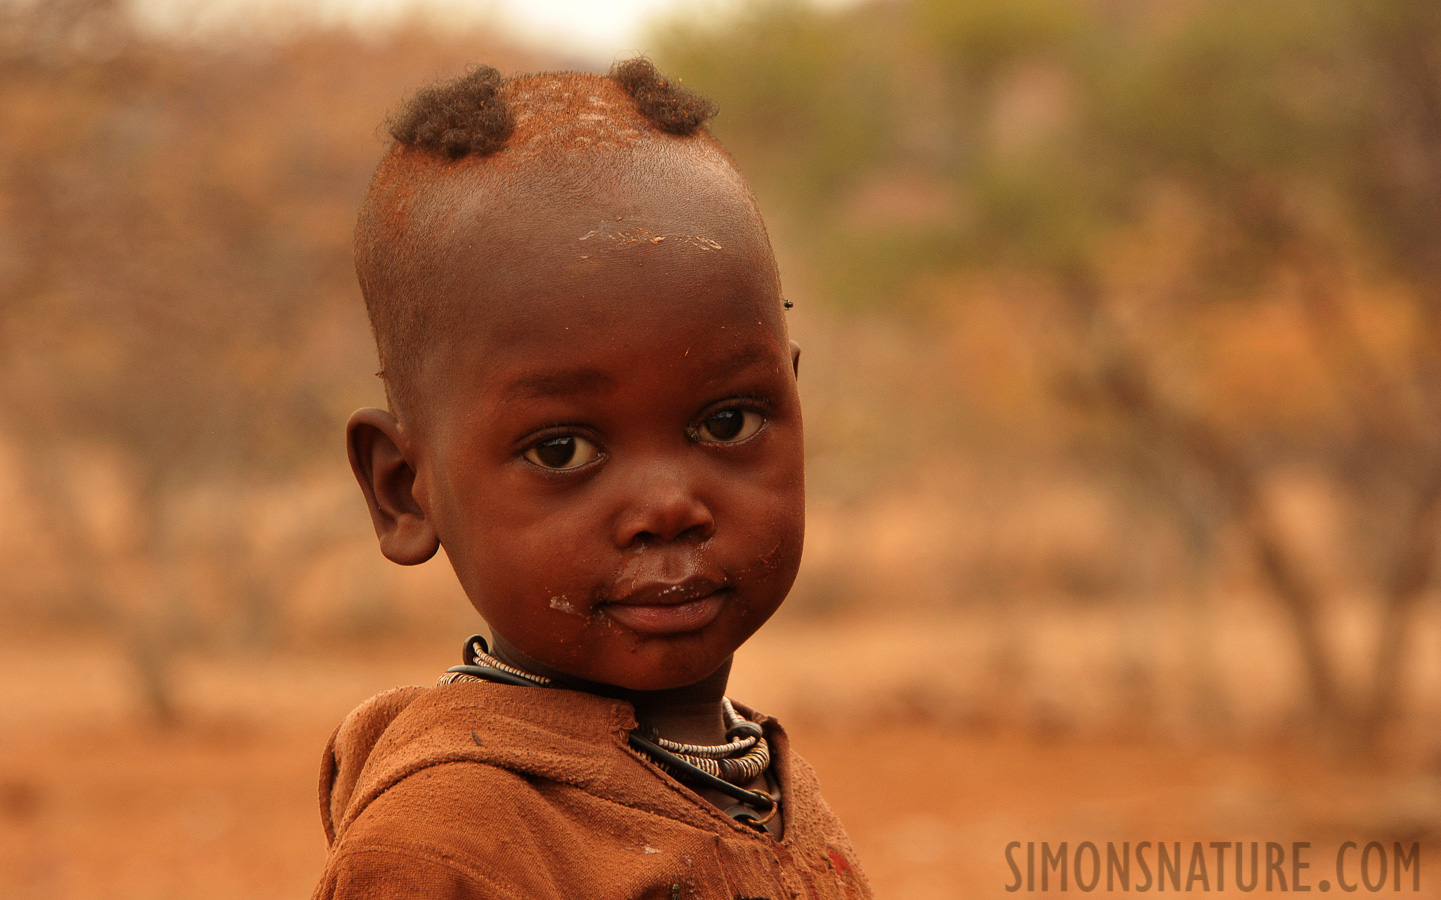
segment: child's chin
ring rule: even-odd
[[[686,665],[673,668],[660,667],[635,670],[605,672],[597,680],[616,688],[628,691],[647,692],[683,689],[703,682],[717,671],[720,665],[696,665],[696,659],[686,660]]]

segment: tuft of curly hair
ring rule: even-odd
[[[504,79],[494,67],[481,65],[454,79],[419,90],[389,122],[389,132],[396,142],[455,160],[469,155],[486,156],[503,148],[517,126],[513,103],[526,114],[559,115],[559,108],[549,114],[532,108],[535,99],[525,92],[514,94],[516,84],[534,81],[532,76]],[[614,64],[606,76],[632,99],[636,113],[663,132],[679,136],[693,135],[716,114],[716,105],[707,98],[665,79],[646,57],[637,57]],[[558,73],[536,77],[544,79],[588,77]]]
[[[677,84],[665,80],[650,61],[644,57],[636,57],[614,64],[608,73],[608,77],[618,83],[634,100],[639,111],[660,129],[669,133],[682,136],[692,134],[716,114],[717,110],[714,102]]]
[[[462,77],[422,89],[410,101],[390,122],[390,134],[398,143],[440,154],[450,159],[458,159],[469,154],[487,155],[501,148],[512,131],[513,125],[509,111],[499,95],[504,79],[494,67],[481,65],[471,70]]]

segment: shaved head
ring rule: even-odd
[[[617,254],[647,253],[654,262],[683,272],[693,254],[739,253],[749,260],[765,260],[767,278],[779,281],[755,200],[729,158],[702,125],[713,111],[708,102],[663,81],[644,60],[631,60],[604,76],[564,73],[502,78],[487,68],[419,93],[391,125],[395,141],[373,178],[358,221],[355,244],[357,273],[375,334],[387,396],[397,415],[413,407],[421,373],[461,331],[459,321],[522,292],[533,297],[551,275]]]

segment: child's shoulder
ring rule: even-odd
[[[350,713],[332,735],[322,759],[320,786],[321,810],[328,838],[333,844],[372,801],[414,773],[447,763],[469,762],[554,781],[581,785],[599,778],[606,762],[605,746],[620,746],[635,722],[628,705],[575,692],[544,691],[481,683],[460,683],[433,687],[399,687],[372,697]]]

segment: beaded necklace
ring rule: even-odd
[[[630,734],[629,744],[679,780],[717,790],[742,802],[725,810],[727,814],[757,830],[769,832],[768,823],[779,813],[779,791],[753,790],[743,787],[768,770],[770,760],[768,741],[759,725],[744,718],[735,710],[730,700],[722,697],[722,706],[726,727],[726,744],[700,745],[671,741],[661,737],[652,730],[642,734],[640,728]],[[475,635],[468,639],[463,653],[464,665],[452,667],[439,679],[438,684],[490,681],[520,685],[553,686],[552,679],[511,666],[491,655],[484,637]]]

